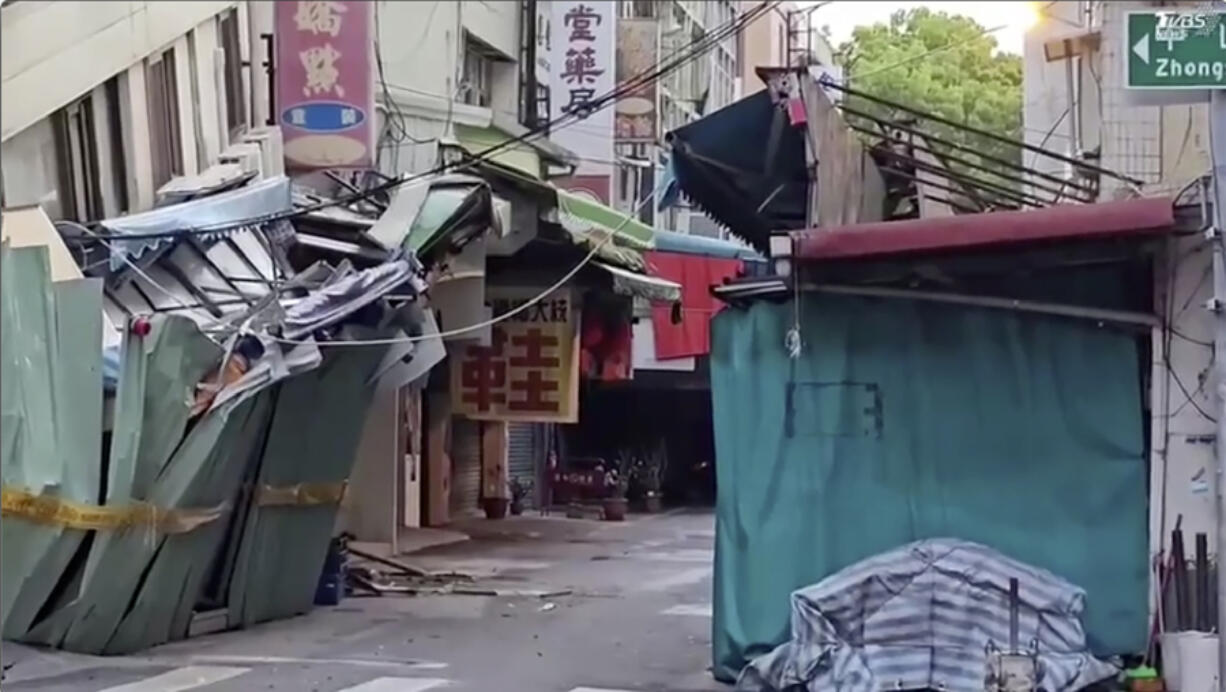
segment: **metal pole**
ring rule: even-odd
[[[1217,625],[1219,653],[1219,681],[1226,681],[1226,498],[1223,493],[1226,489],[1226,308],[1226,259],[1221,230],[1226,226],[1226,90],[1211,90],[1210,121],[1211,157],[1213,168],[1213,207],[1214,223],[1211,233],[1214,287],[1213,315],[1214,323],[1215,365],[1218,392],[1216,448],[1217,478],[1217,584],[1218,604]]]

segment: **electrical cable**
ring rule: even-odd
[[[851,81],[858,78],[863,78],[876,75],[950,49],[964,46],[989,34],[1005,29],[1008,25],[1001,25],[989,29],[985,29],[962,41],[947,44],[904,59],[895,63],[890,64],[863,74],[850,74],[847,79]]]
[[[287,211],[218,224],[161,232],[126,234],[108,239],[119,242],[222,233],[250,226],[297,218],[327,208],[349,205],[426,177],[443,173],[455,168],[481,162],[506,149],[538,139],[611,105],[647,84],[653,83],[718,46],[729,37],[738,33],[783,0],[766,0],[730,22],[673,52],[668,58],[626,80],[609,92],[522,135],[511,138],[456,162],[441,164],[425,172],[393,179],[364,191]],[[88,238],[78,238],[73,241],[84,241]]]
[[[393,345],[453,337],[485,329],[508,319],[528,309],[538,303],[563,286],[588,264],[592,261],[602,248],[612,240],[655,196],[655,190],[651,190],[636,206],[632,213],[626,214],[619,225],[594,244],[584,258],[553,284],[529,300],[513,309],[487,320],[468,326],[426,335],[395,338],[356,340],[333,340],[325,341],[288,339],[280,337],[269,337],[280,344],[295,344],[311,343],[320,347],[359,346]],[[564,207],[566,203],[563,198],[560,202]]]
[[[387,114],[386,127],[393,131],[391,140],[399,145],[407,141],[416,144],[428,144],[438,139],[419,139],[409,133],[406,123],[407,119],[398,103],[391,95],[385,75],[382,48],[382,43],[380,39],[380,26],[379,3],[376,2],[374,11],[375,29],[375,40],[374,44],[377,75],[383,96],[384,108]],[[427,18],[423,34],[428,31],[438,5],[438,0],[436,0]],[[422,44],[419,39],[418,45]]]

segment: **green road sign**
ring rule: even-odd
[[[1213,11],[1182,11],[1129,12],[1127,16],[1126,47],[1126,85],[1131,88],[1160,89],[1207,89],[1226,88],[1226,14]]]

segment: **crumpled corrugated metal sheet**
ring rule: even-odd
[[[1051,573],[1016,561],[990,548],[958,539],[922,540],[864,560],[792,595],[792,640],[752,662],[742,673],[736,689],[746,692],[801,689],[810,691],[873,692],[884,689],[934,689],[975,692],[983,691],[989,642],[1001,651],[1009,650],[1009,579],[1019,579],[1019,647],[1025,652],[1037,641],[1041,688],[1052,692],[1075,690],[1115,674],[1118,668],[1089,655],[1080,618],[1085,606],[1085,591]]]
[[[101,225],[117,236],[163,233],[223,225],[288,211],[291,207],[291,191],[289,178],[278,176],[239,189],[191,201],[159,208],[146,212],[102,221]],[[124,257],[135,260],[150,250],[176,241],[172,235],[168,237],[112,241],[111,270],[117,270],[125,264]],[[207,240],[207,233],[199,237]]]

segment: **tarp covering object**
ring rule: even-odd
[[[725,309],[713,323],[711,371],[718,485],[713,647],[716,676],[733,681],[748,660],[769,651],[789,637],[789,594],[869,556],[924,537],[954,537],[980,543],[1077,584],[1088,593],[1084,621],[1091,650],[1097,655],[1143,651],[1147,632],[1147,495],[1138,353],[1135,337],[1067,319],[902,300],[805,294],[800,311],[803,344],[799,358],[789,359],[783,340],[793,321],[793,304],[758,303],[747,310]]]
[[[983,545],[951,539],[918,541],[862,561],[792,595],[792,640],[754,661],[744,670],[736,688],[742,692],[774,692],[785,690],[860,692],[930,689],[958,692],[982,692],[991,652],[1011,652],[1010,579],[1018,580],[1017,651],[1037,654],[1040,689],[1056,692],[1077,690],[1118,673],[1117,667],[1094,658],[1087,650],[1080,617],[1085,605],[1084,591],[1049,572],[1021,563]]]

